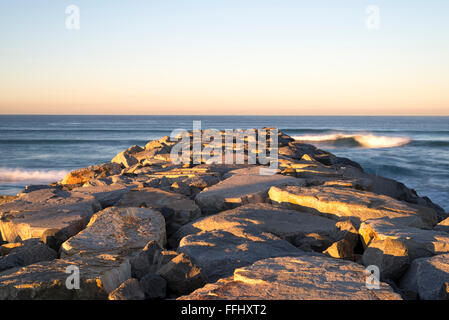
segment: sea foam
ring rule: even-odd
[[[351,134],[335,133],[333,134],[310,135],[292,136],[298,141],[321,144],[334,145],[339,145],[347,147],[355,147],[370,148],[374,149],[377,148],[388,148],[399,147],[407,144],[411,141],[409,138],[405,137],[381,136],[372,134]]]
[[[37,170],[18,168],[0,168],[0,182],[34,182],[32,183],[41,182],[54,182],[62,179],[68,172],[64,170]]]

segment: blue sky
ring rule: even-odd
[[[86,113],[143,114],[449,114],[449,2],[441,0],[419,1],[355,1],[227,0],[119,1],[1,0],[0,5],[0,113],[59,113],[82,114]],[[65,25],[65,7],[73,4],[80,8],[80,30],[66,30]],[[370,30],[365,27],[366,5],[377,5],[380,10],[380,30]]]

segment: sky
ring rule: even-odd
[[[0,114],[70,114],[241,115],[449,115],[449,0],[378,0],[362,1],[308,0],[90,0],[0,0]],[[67,29],[66,20],[74,21],[65,9],[73,4],[79,9],[79,29]]]

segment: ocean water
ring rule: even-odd
[[[347,157],[360,163],[366,171],[399,180],[449,211],[449,117],[395,117],[279,116],[64,116],[0,115],[0,194],[16,194],[28,184],[37,184],[57,181],[71,170],[109,161],[118,153],[132,145],[145,145],[148,141],[170,134],[173,129],[182,129],[191,130],[193,120],[202,120],[202,128],[222,129],[276,127],[295,138],[315,145],[339,156]]]

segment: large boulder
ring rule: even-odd
[[[185,253],[192,258],[193,262],[201,268],[207,277],[209,282],[215,281],[221,278],[229,276],[237,268],[251,264],[258,260],[271,257],[302,255],[304,252],[298,249],[288,242],[279,238],[271,233],[264,233],[255,227],[249,226],[248,227],[219,230],[205,231],[187,236],[181,239],[177,252]]]
[[[166,297],[167,281],[163,278],[156,274],[146,274],[140,281],[140,285],[145,295],[145,299],[160,299]]]
[[[36,239],[31,239],[24,241],[23,245],[22,245],[12,249],[7,255],[0,258],[0,272],[10,268],[29,265],[35,263],[42,261],[49,261],[57,258],[57,254],[56,251],[50,248],[40,241]]]
[[[381,279],[388,279],[397,280],[408,268],[410,261],[407,246],[400,240],[387,239],[385,240],[373,240],[365,250],[362,257],[362,261],[365,266],[376,265],[379,269]]]
[[[320,186],[307,188],[295,186],[287,186],[283,187],[272,187],[269,191],[269,196],[272,202],[278,203],[289,208],[297,208],[304,210],[335,218],[335,219],[348,218],[352,220],[358,227],[361,222],[371,219],[389,219],[399,225],[411,226],[423,228],[427,228],[431,227],[437,223],[437,216],[434,210],[426,207],[421,207],[396,200],[387,196],[379,195],[364,191],[345,188],[341,188]]]
[[[448,298],[447,293],[447,284],[449,281],[449,254],[443,254],[432,257],[416,259],[412,262],[410,267],[399,283],[399,286],[409,298],[418,298],[424,300],[445,300]]]
[[[213,284],[209,284],[180,299],[185,300],[317,300],[399,300],[402,298],[386,283],[380,283],[380,288],[376,290],[369,290],[366,286],[366,275],[364,267],[352,262],[317,256],[302,256],[300,257],[282,257],[260,260],[249,266],[237,269],[230,278],[222,279]]]
[[[180,226],[198,218],[201,216],[201,211],[194,201],[180,194],[169,192],[155,188],[147,187],[149,188],[140,188],[131,190],[121,198],[117,205],[119,207],[145,207],[160,211],[165,216],[167,227],[170,233],[176,231]]]
[[[186,225],[181,228],[170,238],[169,242],[172,247],[176,247],[180,239],[188,235],[197,233],[202,231],[225,230],[231,230],[237,228],[242,228],[251,227],[256,228],[263,232],[271,233],[290,242],[294,242],[297,238],[301,239],[310,234],[315,233],[326,237],[335,235],[337,229],[335,221],[309,213],[275,207],[267,203],[259,203],[257,204],[249,204],[213,215],[202,218]]]
[[[93,213],[101,209],[100,203],[92,196],[80,193],[63,191],[54,188],[40,190],[28,193],[21,196],[16,200],[0,205],[0,230],[4,241],[13,242],[21,241],[32,238],[41,238],[44,234],[55,242],[60,243],[79,232],[85,227]]]
[[[261,167],[250,167],[252,168],[239,169],[234,172],[227,173],[226,179],[210,187],[205,189],[196,196],[195,200],[200,207],[203,213],[210,214],[225,210],[231,209],[249,203],[255,203],[266,202],[268,190],[273,186],[294,185],[305,186],[305,180],[295,178],[277,174],[271,175],[261,175],[260,172]]]
[[[94,215],[85,230],[63,243],[61,247],[61,257],[76,264],[82,264],[99,274],[97,281],[108,294],[132,275],[130,260],[140,253],[149,241],[153,240],[161,246],[165,245],[166,236],[165,231],[165,222],[163,217],[159,212],[144,208],[124,208],[110,207]]]
[[[449,234],[443,232],[431,230],[424,230],[412,227],[398,226],[387,220],[366,220],[360,227],[359,232],[363,240],[363,244],[367,247],[375,240],[386,240],[388,239],[400,241],[406,245],[411,261],[412,260],[422,257],[426,257],[449,252]]]
[[[168,288],[179,295],[187,294],[205,285],[206,283],[206,278],[201,269],[193,263],[191,259],[185,253],[181,253],[159,269],[156,274],[158,274],[167,281]]]

